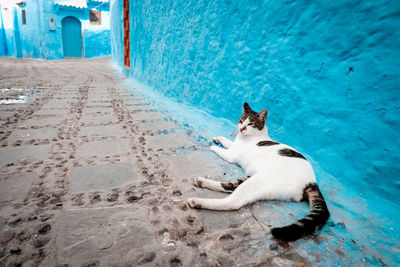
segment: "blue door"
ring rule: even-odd
[[[62,31],[63,43],[64,57],[82,57],[82,42],[81,23],[78,19],[68,16],[70,17],[65,17],[62,21]]]

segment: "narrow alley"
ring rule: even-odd
[[[50,61],[0,58],[1,102],[0,141],[0,189],[0,266],[128,266],[198,266],[206,264],[213,266],[273,265],[278,266],[309,266],[339,262],[359,261],[368,250],[342,231],[344,224],[331,222],[315,236],[307,237],[291,244],[279,243],[270,236],[271,225],[280,225],[294,221],[297,215],[308,212],[307,203],[258,202],[236,211],[224,212],[188,209],[186,199],[192,196],[223,197],[224,193],[218,193],[195,187],[191,179],[197,176],[207,176],[220,181],[232,180],[243,175],[239,167],[228,164],[209,151],[211,137],[204,137],[188,124],[179,120],[179,114],[172,114],[146,97],[140,89],[126,83],[126,78],[112,68],[109,59]]]

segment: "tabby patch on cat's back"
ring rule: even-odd
[[[292,224],[287,226],[272,229],[271,233],[275,238],[286,241],[293,241],[310,234],[323,227],[330,215],[326,203],[318,186],[312,166],[303,155],[290,146],[274,141],[269,137],[266,122],[268,113],[267,109],[257,112],[253,111],[248,103],[244,103],[241,116],[238,121],[238,133],[233,141],[221,136],[213,138],[213,141],[221,146],[212,145],[209,149],[225,160],[240,165],[249,176],[228,182],[219,182],[201,177],[197,177],[193,180],[195,186],[223,192],[230,193],[226,198],[216,199],[191,198],[187,200],[189,207],[199,209],[222,210],[237,210],[247,204],[260,200],[303,201],[309,201],[310,211],[308,215]]]

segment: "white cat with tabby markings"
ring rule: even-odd
[[[224,137],[216,137],[212,140],[226,148],[212,145],[210,149],[226,161],[238,164],[243,168],[247,177],[230,182],[219,182],[201,177],[196,177],[194,181],[195,185],[213,190],[231,193],[228,197],[220,199],[189,198],[187,202],[190,207],[214,210],[236,210],[249,203],[261,200],[299,201],[308,200],[310,207],[310,212],[307,216],[293,224],[279,228],[274,228],[270,231],[275,238],[286,241],[294,241],[306,235],[311,234],[324,225],[330,215],[323,197],[318,187],[312,166],[299,152],[287,145],[275,142],[269,137],[267,128],[265,124],[268,111],[265,109],[258,113],[254,112],[247,103],[243,104],[243,113],[238,124],[240,131],[233,142]]]

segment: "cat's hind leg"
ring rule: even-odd
[[[272,177],[269,179],[265,179],[265,175],[261,174],[255,174],[238,186],[230,195],[225,198],[217,199],[191,198],[187,200],[189,207],[194,208],[199,208],[213,210],[236,210],[247,204],[260,200],[273,200],[290,201],[288,200],[300,201],[303,196],[302,189],[293,188],[292,186],[287,186],[287,184],[280,179],[271,179]]]
[[[187,201],[189,207],[194,208],[200,209],[219,210],[236,210],[247,204],[256,200],[250,196],[249,192],[251,192],[255,189],[251,188],[256,185],[252,179],[250,178],[238,186],[237,189],[232,192],[228,197],[219,199],[190,198]]]
[[[220,144],[226,148],[230,148],[233,142],[230,140],[224,137],[220,136],[218,137],[213,137],[212,139],[216,144]]]
[[[233,191],[241,184],[248,179],[248,177],[244,177],[233,181],[231,182],[220,182],[205,178],[201,177],[196,177],[194,180],[194,185],[195,185],[201,188],[207,188],[211,190],[225,192],[229,193]]]

